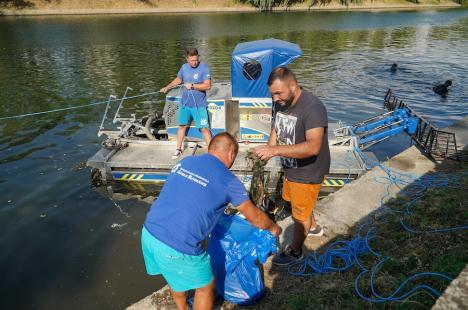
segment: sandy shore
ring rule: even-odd
[[[89,15],[112,14],[147,14],[196,13],[251,12],[255,12],[258,10],[250,6],[237,4],[233,5],[219,5],[219,3],[213,4],[212,2],[207,4],[189,5],[174,6],[164,5],[153,6],[137,5],[131,6],[125,5],[118,8],[105,8],[92,6],[87,8],[78,8],[78,6],[68,5],[54,5],[39,6],[36,8],[0,8],[0,15],[9,16],[48,15]],[[287,9],[290,11],[323,11],[362,10],[366,11],[373,10],[423,10],[432,9],[455,8],[461,7],[460,5],[450,1],[446,1],[439,4],[427,4],[397,3],[369,2],[365,2],[360,5],[353,5],[345,6],[338,3],[331,3],[325,6],[318,6],[298,5]],[[278,7],[273,11],[285,11],[286,7]],[[81,7],[88,7],[85,4]]]

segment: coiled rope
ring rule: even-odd
[[[377,228],[373,220],[359,226],[357,235],[352,241],[338,240],[329,245],[321,256],[315,252],[309,255],[306,259],[289,265],[288,272],[296,276],[311,276],[325,274],[333,272],[343,272],[358,264],[361,271],[355,279],[355,292],[361,298],[369,302],[377,302],[402,301],[420,292],[426,292],[437,298],[441,295],[440,291],[426,284],[417,285],[408,290],[407,287],[417,281],[438,279],[451,282],[452,278],[444,274],[435,272],[425,272],[412,275],[404,281],[388,296],[383,296],[377,292],[374,282],[376,274],[390,257],[385,256],[372,249],[368,242],[377,235]],[[468,172],[453,174],[446,174],[428,175],[419,178],[413,175],[396,171],[378,162],[370,162],[368,157],[358,149],[354,151],[359,154],[369,166],[379,166],[385,173],[386,177],[376,177],[375,181],[386,185],[386,189],[380,201],[380,206],[377,210],[396,213],[402,213],[406,216],[409,216],[415,203],[422,198],[428,189],[440,187],[460,188],[452,185],[468,175]],[[410,200],[406,205],[404,211],[394,210],[384,205],[390,196],[392,186],[397,186]],[[400,223],[403,229],[412,233],[446,233],[468,229],[468,225],[425,230],[419,230],[412,227],[401,219]],[[360,256],[370,253],[380,259],[369,271],[360,261]],[[370,274],[369,284],[371,295],[370,297],[361,292],[359,284],[364,276]],[[364,235],[362,231],[368,227],[367,231]]]

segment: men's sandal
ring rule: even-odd
[[[323,228],[319,225],[318,224],[315,228],[310,230],[308,234],[308,236],[317,236],[315,237],[323,236],[324,233]]]
[[[288,245],[283,252],[282,252],[278,254],[273,257],[272,262],[274,265],[280,265],[278,266],[284,265],[288,265],[294,262],[296,262],[303,259],[305,257],[304,256],[301,249],[299,252],[296,252]]]
[[[173,153],[172,158],[172,159],[176,159],[180,157],[182,155],[183,151],[182,149],[175,149],[177,150]]]

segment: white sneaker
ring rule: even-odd
[[[324,232],[321,226],[319,225],[318,224],[315,228],[309,231],[308,236],[314,236],[318,237],[323,236]]]
[[[172,159],[176,159],[180,157],[182,155],[183,151],[182,149],[175,149],[177,150],[173,153],[172,158]]]

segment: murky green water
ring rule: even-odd
[[[230,76],[230,54],[236,43],[272,37],[298,43],[305,55],[292,65],[302,85],[315,91],[326,104],[331,122],[342,120],[350,124],[381,112],[382,99],[388,87],[427,118],[442,127],[468,114],[468,56],[468,10],[456,10],[409,12],[298,12],[266,14],[210,14],[141,16],[0,18],[0,117],[74,106],[103,100],[111,93],[122,94],[126,86],[132,86],[136,93],[157,90],[173,78],[184,59],[184,47],[193,45],[199,48],[203,58],[211,67],[214,80],[228,80]],[[88,169],[82,165],[99,148],[101,140],[96,134],[104,106],[94,107],[11,120],[0,120],[0,308],[83,309],[123,308],[162,286],[164,282],[146,277],[139,247],[139,231],[152,198],[114,194],[112,199],[91,188]],[[402,136],[374,148],[380,158],[393,155],[407,146],[410,140]],[[451,78],[455,84],[446,99],[432,93],[431,85]],[[127,112],[140,113],[157,107],[163,102],[161,97],[152,103],[138,103]],[[394,61],[401,67],[395,75],[390,72],[389,67]]]

